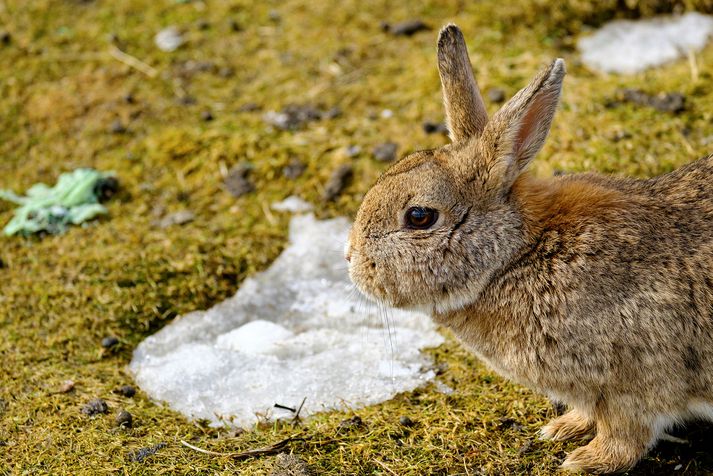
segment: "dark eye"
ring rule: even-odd
[[[416,229],[426,229],[431,227],[438,219],[438,213],[435,209],[420,207],[412,207],[407,210],[405,216],[405,223],[407,228]]]

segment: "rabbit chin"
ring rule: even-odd
[[[475,290],[467,288],[463,288],[458,290],[438,299],[427,301],[420,301],[404,299],[399,302],[394,302],[387,298],[381,298],[376,296],[367,290],[357,285],[361,293],[365,295],[368,299],[376,302],[385,303],[391,306],[402,309],[421,313],[434,317],[447,314],[451,312],[460,310],[475,302],[478,298],[482,289]]]

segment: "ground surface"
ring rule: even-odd
[[[268,204],[293,193],[318,204],[320,216],[353,215],[361,196],[386,166],[371,157],[373,146],[389,140],[399,143],[399,154],[444,144],[445,136],[424,134],[421,122],[442,120],[434,41],[439,25],[455,21],[465,30],[481,89],[502,88],[509,97],[552,57],[562,56],[569,62],[563,102],[548,143],[535,166],[537,173],[590,170],[645,176],[666,172],[713,150],[713,46],[685,61],[632,77],[604,77],[579,66],[573,40],[590,24],[613,16],[612,5],[626,6],[625,17],[652,13],[666,2],[596,2],[600,9],[592,12],[590,2],[420,2],[360,1],[320,2],[293,0],[284,2],[11,0],[0,4],[0,62],[0,187],[23,191],[38,180],[53,184],[58,174],[84,165],[117,172],[124,190],[109,203],[110,216],[57,237],[0,239],[0,474],[268,474],[275,463],[274,455],[244,460],[198,453],[180,445],[180,439],[217,452],[239,451],[271,444],[299,432],[303,438],[287,447],[321,474],[551,474],[575,445],[537,442],[536,431],[554,413],[546,400],[494,376],[451,340],[433,353],[446,370],[439,379],[456,390],[447,396],[431,386],[374,407],[319,416],[302,425],[263,426],[240,434],[206,428],[148,400],[140,391],[133,399],[112,392],[132,381],[125,368],[137,343],[181,313],[210,306],[232,294],[244,277],[266,266],[285,245],[287,217],[265,211]],[[681,432],[691,445],[660,444],[631,474],[713,474],[713,444],[707,426]],[[342,108],[340,117],[313,122],[296,132],[268,129],[261,115],[293,103]],[[675,114],[613,100],[622,87],[639,87],[650,93],[681,91],[686,97],[686,111]],[[223,184],[227,170],[247,161],[256,191],[235,199]],[[324,184],[336,166],[351,163],[355,179],[335,201],[322,203]],[[188,43],[171,54],[154,47],[153,34],[171,24],[183,29]],[[434,29],[396,38],[381,31],[380,21],[397,21],[419,17]],[[111,56],[112,44],[154,68],[140,72]],[[190,223],[159,228],[155,221],[182,209],[196,214]],[[107,400],[110,413],[89,418],[79,410],[96,396]],[[116,429],[113,416],[122,408],[134,414],[133,429]],[[284,178],[282,169],[296,158],[307,166],[297,179]],[[140,462],[132,461],[131,452],[162,443],[166,445]],[[120,344],[107,351],[99,343],[107,335],[119,336]],[[0,202],[0,224],[11,217],[10,204]],[[72,392],[58,393],[66,379],[76,382]],[[352,159],[344,151],[351,144],[362,150]],[[356,414],[363,425],[339,425]],[[405,415],[416,423],[407,427],[398,422]]]

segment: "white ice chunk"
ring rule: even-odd
[[[139,386],[151,396],[190,417],[210,419],[214,424],[227,423],[237,426],[250,426],[261,418],[291,417],[291,413],[273,408],[275,403],[295,407],[306,397],[301,417],[325,410],[349,407],[356,408],[390,399],[399,392],[411,390],[434,378],[431,361],[419,350],[440,345],[444,341],[427,315],[393,309],[380,309],[355,291],[349,280],[342,250],[350,225],[344,217],[320,222],[310,214],[293,217],[290,224],[290,244],[267,270],[245,280],[235,295],[210,309],[187,314],[146,339],[136,348],[130,368]]]
[[[689,51],[698,51],[702,49],[713,34],[713,17],[695,12],[690,12],[679,16],[666,16],[633,21],[617,20],[608,23],[591,36],[581,38],[578,42],[583,61],[588,67],[605,72],[631,74],[653,67],[661,65],[687,55]]]
[[[295,334],[284,327],[269,321],[261,320],[256,320],[247,323],[236,329],[225,334],[219,336],[216,341],[216,346],[220,348],[251,354],[267,354],[274,353],[276,348],[283,344],[286,340]]]
[[[309,203],[297,196],[292,195],[280,202],[273,203],[270,207],[274,210],[282,212],[301,213],[308,212],[312,210],[313,206]]]

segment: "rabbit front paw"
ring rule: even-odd
[[[594,434],[595,428],[595,424],[593,420],[585,416],[575,409],[572,409],[560,417],[556,418],[546,425],[540,431],[540,438],[546,440],[552,440],[556,441],[574,439],[581,439]]]

